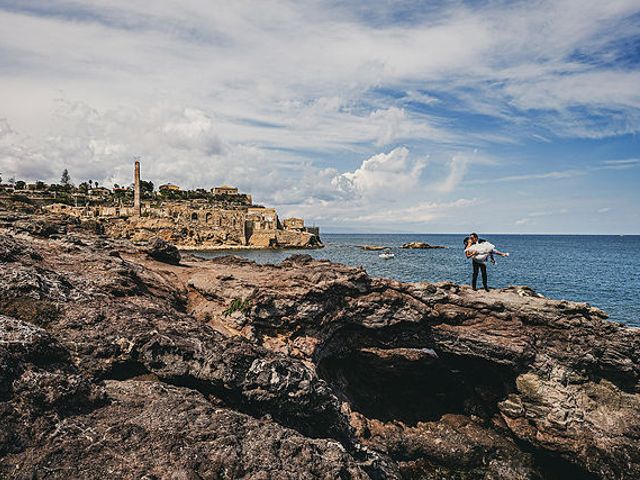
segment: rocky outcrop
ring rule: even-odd
[[[414,241],[415,242],[410,242],[403,244],[401,248],[408,249],[442,249],[447,248],[443,246],[433,245],[424,242]]]
[[[178,265],[157,260],[126,242],[102,237],[91,224],[69,222],[65,233],[29,226],[48,221],[46,217],[0,215],[0,421],[0,478],[162,478],[543,479],[574,478],[625,479],[640,476],[640,332],[608,321],[604,312],[585,304],[545,299],[522,287],[479,293],[455,284],[404,283],[369,277],[364,270],[297,255],[278,265],[260,265],[231,256],[206,261],[186,254]]]
[[[181,255],[177,247],[158,237],[153,237],[149,242],[147,248],[147,252],[150,257],[161,262],[177,265],[180,263]]]
[[[423,465],[427,471],[448,468],[451,475],[466,471],[483,478],[551,478],[563,471],[581,478],[626,478],[628,471],[639,472],[640,452],[636,444],[640,425],[638,395],[640,332],[607,321],[605,313],[588,305],[544,299],[527,288],[519,287],[479,294],[469,288],[451,284],[407,284],[368,277],[364,271],[298,256],[276,267],[217,259],[217,277],[202,273],[191,277],[191,285],[202,297],[191,304],[194,316],[221,320],[221,326],[255,340],[270,349],[312,362],[352,413],[356,414],[360,440],[371,445],[372,432],[377,432],[373,446],[398,461],[406,473]],[[228,321],[220,312],[225,305],[213,296],[214,292],[243,299],[251,305]],[[456,453],[445,459],[437,449],[458,453],[463,444],[478,450],[483,461],[466,458],[463,466]],[[390,431],[403,438],[401,447],[381,448]],[[450,433],[452,420],[470,426]],[[432,435],[439,439],[433,443],[423,441]],[[484,465],[489,457],[496,468]]]
[[[151,376],[123,381],[109,380],[97,386],[79,373],[71,363],[69,353],[44,330],[15,319],[0,316],[0,348],[2,391],[0,417],[4,423],[0,438],[0,475],[4,478],[102,479],[107,478],[269,478],[272,474],[286,479],[309,478],[369,478],[364,469],[335,441],[310,439],[267,419],[259,419],[225,407],[223,403],[192,388],[174,387]]]

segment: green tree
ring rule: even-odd
[[[24,190],[26,186],[26,184],[24,181],[20,180],[19,180],[15,182],[15,189],[20,190]]]
[[[67,169],[65,168],[61,176],[61,181],[60,183],[65,187],[69,187],[71,178]]]
[[[151,181],[147,181],[141,180],[140,183],[141,192],[144,193],[152,193],[154,190],[154,185]]]
[[[82,183],[78,185],[78,190],[83,193],[87,193],[89,189],[89,184],[86,182],[82,182]]]

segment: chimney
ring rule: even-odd
[[[141,201],[140,178],[140,162],[136,160],[135,163],[134,186],[134,216],[141,216]]]

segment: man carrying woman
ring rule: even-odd
[[[465,247],[465,254],[467,258],[471,258],[473,267],[472,284],[473,291],[477,290],[477,281],[478,273],[482,271],[482,281],[484,290],[489,291],[487,280],[487,268],[486,263],[488,258],[493,263],[495,263],[494,254],[505,257],[509,257],[509,254],[497,250],[494,245],[481,238],[480,240],[476,233],[472,233],[464,239]]]

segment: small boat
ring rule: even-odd
[[[382,259],[391,259],[395,257],[395,254],[391,252],[384,252],[378,255]]]

